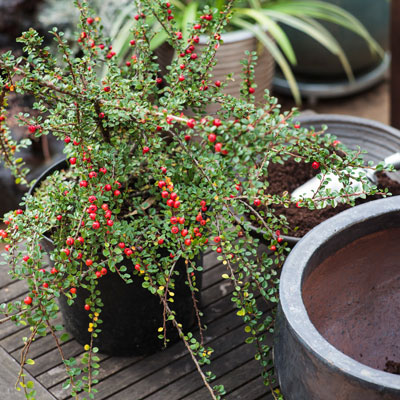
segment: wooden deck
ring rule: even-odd
[[[237,316],[229,295],[232,289],[227,281],[222,279],[221,275],[226,272],[225,267],[216,260],[215,253],[207,253],[204,258],[205,271],[203,277],[202,300],[203,321],[208,327],[205,333],[205,342],[216,350],[212,357],[211,369],[218,377],[212,384],[223,384],[227,392],[226,399],[237,400],[273,400],[268,390],[262,383],[259,364],[254,358],[255,348],[251,345],[243,344],[246,336],[241,318]],[[204,387],[192,361],[186,352],[183,343],[178,343],[158,353],[145,357],[113,357],[101,355],[98,389],[95,399],[136,400],[142,399],[151,400],[201,400],[210,398]],[[52,336],[48,336],[38,339],[32,344],[29,357],[35,360],[35,364],[27,368],[38,392],[37,400],[60,399],[69,399],[69,391],[61,388],[66,376]],[[25,397],[13,389],[19,365],[20,351],[23,346],[22,337],[28,336],[29,328],[17,327],[10,321],[0,326],[0,398],[17,400]],[[3,265],[0,269],[0,303],[24,297],[26,289],[22,281],[12,282],[7,273],[7,267]],[[78,357],[82,352],[82,346],[72,339],[62,344],[65,357]]]

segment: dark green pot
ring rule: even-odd
[[[346,78],[343,68],[338,58],[309,36],[297,30],[286,26],[282,26],[287,34],[295,52],[298,64],[292,68],[297,78],[316,81],[341,79]],[[374,39],[386,50],[388,49],[389,33],[389,14],[390,2],[386,0],[325,0],[327,2],[341,7],[352,14],[363,24]],[[365,41],[353,32],[340,26],[325,21],[321,22],[332,34],[343,48],[355,75],[364,74],[378,66],[381,61],[380,57],[371,53]]]

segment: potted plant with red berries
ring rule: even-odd
[[[20,115],[20,122],[40,136],[51,132],[65,143],[66,162],[55,166],[44,175],[25,198],[20,209],[5,215],[6,229],[0,231],[12,277],[26,281],[30,294],[23,300],[1,305],[4,319],[32,325],[32,334],[26,339],[21,367],[29,362],[26,352],[37,335],[55,334],[54,318],[61,306],[67,327],[77,335],[85,350],[82,369],[72,368],[76,360],[64,360],[73,396],[82,390],[95,393],[98,348],[117,353],[121,351],[149,352],[144,339],[152,334],[145,329],[147,322],[162,346],[174,335],[183,340],[212,398],[220,398],[223,386],[212,387],[210,374],[203,370],[212,352],[189,331],[194,321],[202,332],[198,293],[200,289],[201,253],[210,246],[228,268],[224,277],[234,285],[233,300],[246,324],[247,342],[257,344],[257,356],[267,387],[273,380],[264,332],[274,326],[271,317],[261,312],[255,299],[259,293],[266,301],[277,302],[277,271],[287,250],[278,233],[286,225],[285,218],[274,212],[274,204],[291,204],[289,195],[271,195],[268,191],[268,181],[264,179],[269,161],[279,162],[290,157],[309,161],[330,151],[332,139],[294,128],[292,121],[294,111],[283,113],[274,98],[265,95],[265,105],[255,107],[252,86],[244,79],[241,99],[221,94],[222,85],[213,85],[210,77],[222,30],[229,18],[232,2],[222,11],[207,9],[214,17],[205,23],[203,18],[192,28],[189,44],[178,40],[165,2],[138,1],[140,17],[132,32],[136,41],[134,62],[121,68],[109,56],[111,43],[101,36],[101,27],[83,1],[75,1],[81,13],[80,33],[81,55],[75,58],[57,28],[52,31],[63,59],[62,66],[41,44],[42,40],[34,30],[27,31],[18,40],[24,44],[25,56],[16,58],[10,53],[1,55],[1,105],[5,116],[6,85],[13,84],[18,93],[32,93],[36,98],[35,108],[41,112],[41,116]],[[149,45],[149,29],[146,18],[152,14],[159,19],[169,38],[169,42],[181,54],[189,46],[196,46],[195,35],[209,32],[208,47],[196,59],[188,55],[172,62],[167,75],[161,78]],[[250,237],[250,223],[237,221],[236,214],[250,213],[261,219],[276,257],[265,254],[258,260],[251,257],[257,252],[258,240]],[[323,167],[325,172],[334,171],[344,183],[349,182],[353,168],[363,164],[358,154],[349,151],[342,157],[329,157]],[[24,180],[24,173],[11,149],[18,145],[9,138],[6,123],[2,120],[0,141],[6,163],[17,178]],[[108,337],[128,335],[129,342],[142,324],[144,330],[131,349],[107,348]],[[354,189],[348,184],[345,189],[330,194],[325,201],[353,201]],[[252,76],[257,56],[248,53],[243,63],[246,74]],[[218,116],[208,116],[204,110],[210,102],[222,105]],[[363,193],[377,191],[364,176],[355,176],[363,185]],[[159,316],[149,316],[150,298],[159,308]],[[100,80],[96,72],[106,64],[107,74]],[[120,291],[128,296],[119,306],[115,303]],[[110,328],[107,321],[114,318],[117,313],[120,323]],[[193,109],[193,117],[184,116],[183,110]],[[82,318],[72,321],[71,314],[82,313]],[[129,332],[115,332],[125,325]],[[265,212],[259,209],[261,204],[269,206]],[[145,300],[137,300],[140,294],[148,295]],[[31,390],[23,384],[28,397]]]

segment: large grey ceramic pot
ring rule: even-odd
[[[321,130],[324,125],[328,125],[327,133],[337,136],[340,141],[351,149],[355,150],[359,147],[368,152],[364,157],[368,161],[379,162],[392,153],[400,150],[400,131],[385,124],[373,120],[345,115],[331,114],[312,114],[301,116],[295,120],[300,122],[302,127],[309,129],[313,127],[317,130]],[[264,240],[263,235],[267,233],[261,228],[253,226],[252,233],[261,240]],[[285,241],[292,247],[298,243],[300,238],[289,236],[283,236]],[[392,178],[400,182],[400,172],[388,174]]]
[[[400,284],[400,196],[370,202],[345,211],[319,225],[307,234],[291,252],[284,265],[280,282],[280,300],[275,331],[274,360],[281,389],[286,400],[391,400],[400,399],[400,376],[383,371],[388,362],[400,362]]]
[[[223,43],[218,50],[216,56],[217,63],[212,72],[213,77],[213,81],[218,81],[225,82],[227,74],[233,74],[235,81],[228,81],[228,87],[224,89],[224,93],[239,97],[242,79],[241,78],[243,67],[241,60],[245,58],[245,51],[257,51],[258,55],[258,60],[255,69],[255,82],[257,86],[255,93],[256,102],[263,102],[264,91],[271,88],[275,67],[275,61],[269,52],[257,40],[250,32],[243,30],[231,32],[221,34]],[[173,54],[170,46],[166,44],[155,50],[162,73],[166,71],[166,66],[170,64]],[[196,45],[196,52],[200,53],[206,46],[206,38],[201,35],[199,44]],[[206,109],[210,113],[214,113],[220,108],[216,105],[211,105]]]

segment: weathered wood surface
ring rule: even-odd
[[[225,398],[231,400],[247,400],[272,399],[262,381],[258,362],[254,360],[254,347],[243,343],[246,336],[241,318],[236,315],[236,311],[229,295],[232,290],[230,283],[220,277],[227,269],[217,261],[215,253],[209,252],[204,257],[204,266],[202,296],[203,323],[208,326],[204,334],[205,343],[215,349],[210,369],[216,374],[217,378],[213,384],[223,384],[227,391]],[[97,399],[133,400],[146,399],[150,400],[169,399],[201,400],[210,398],[195,368],[182,343],[178,343],[160,352],[146,357],[112,357],[100,354],[100,367]],[[56,399],[60,400],[69,399],[68,390],[61,389],[66,375],[52,336],[37,338],[32,344],[30,358],[35,359],[35,364],[28,366],[27,370],[41,392],[38,400]],[[29,328],[22,326],[17,327],[12,323],[0,324],[0,354],[1,370],[12,361],[13,367],[17,367],[23,345],[22,337],[29,336]],[[0,302],[24,297],[26,290],[23,282],[12,282],[3,269],[0,273]],[[16,372],[11,368],[0,374],[0,390],[7,394],[7,398],[19,400],[20,393],[14,395]],[[72,337],[61,345],[66,357],[81,357],[83,348]],[[268,305],[260,303],[260,307],[267,311]],[[63,322],[60,316],[55,323]],[[2,356],[6,357],[3,365]]]

